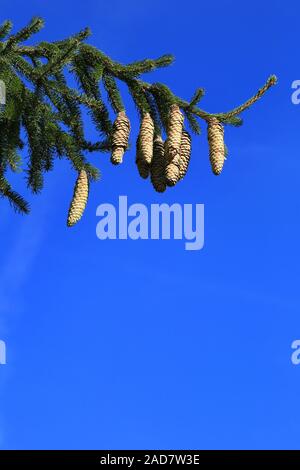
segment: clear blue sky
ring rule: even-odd
[[[188,0],[177,5],[166,1],[72,1],[1,0],[1,19],[13,19],[16,28],[22,27],[34,14],[46,18],[46,27],[34,40],[54,40],[65,37],[88,25],[94,32],[89,41],[116,59],[125,62],[170,52],[176,56],[176,64],[153,75],[148,79],[164,81],[179,95],[188,99],[199,85],[207,90],[201,106],[212,112],[228,110],[246,99],[274,72],[279,78],[279,83],[260,103],[244,114],[245,125],[240,129],[226,128],[226,140],[230,153],[223,174],[217,178],[211,174],[205,133],[193,139],[193,154],[188,177],[177,187],[161,196],[137,176],[133,150],[127,154],[125,164],[119,168],[111,167],[105,154],[92,156],[102,170],[102,181],[92,187],[87,213],[81,223],[71,230],[66,228],[65,220],[75,175],[64,161],[57,161],[54,172],[47,176],[45,190],[40,197],[30,197],[33,212],[28,218],[15,215],[4,200],[0,201],[0,233],[2,245],[0,256],[0,338],[7,343],[7,365],[0,367],[0,446],[5,449],[88,449],[277,448],[299,448],[299,424],[300,366],[293,366],[290,359],[292,340],[300,338],[299,262],[299,181],[300,107],[291,103],[291,82],[300,78],[298,1],[216,1],[212,3]],[[140,202],[148,205],[156,202],[205,203],[205,248],[197,252],[185,252],[182,241],[99,241],[95,235],[97,205],[104,202],[116,203],[121,194],[128,195],[129,203]],[[125,98],[135,135],[138,121],[130,99]],[[19,189],[26,192],[24,183],[19,183]]]

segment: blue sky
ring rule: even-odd
[[[211,112],[227,111],[247,98],[274,72],[280,81],[261,101],[243,115],[246,124],[241,128],[225,128],[225,134],[230,153],[222,175],[218,178],[211,174],[205,133],[193,139],[193,152],[189,172],[184,181],[161,196],[138,177],[134,162],[134,150],[129,151],[121,168],[112,167],[104,153],[91,158],[101,169],[103,180],[92,188],[88,207],[83,221],[71,230],[66,228],[65,221],[75,176],[66,162],[57,161],[54,172],[47,175],[44,193],[37,197],[30,197],[32,212],[28,218],[15,215],[4,200],[0,201],[2,249],[0,255],[0,338],[7,343],[7,365],[0,367],[0,446],[5,449],[166,449],[299,448],[299,418],[300,368],[291,364],[291,342],[300,338],[299,263],[299,181],[300,107],[291,103],[291,82],[300,78],[297,48],[299,36],[298,2],[230,1],[201,2],[192,0],[179,4],[163,1],[118,1],[50,2],[1,0],[1,19],[11,18],[19,29],[34,15],[44,16],[47,26],[34,40],[54,40],[65,37],[89,25],[94,33],[89,41],[117,60],[125,62],[170,52],[177,56],[173,67],[153,73],[149,80],[166,82],[179,96],[189,99],[198,85],[207,89],[201,106]],[[116,204],[119,195],[127,195],[129,203],[205,203],[205,245],[202,251],[186,252],[182,241],[98,240],[96,236],[96,206],[106,202]],[[125,99],[135,136],[138,122],[133,106],[127,95]],[[19,182],[19,189],[25,191],[25,183]]]

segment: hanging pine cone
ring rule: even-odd
[[[180,165],[179,169],[180,173],[180,179],[183,179],[187,172],[188,167],[189,165],[191,153],[191,137],[189,133],[185,130],[183,130],[180,149]]]
[[[224,163],[225,157],[224,134],[224,130],[223,125],[219,122],[217,118],[211,117],[208,121],[208,126],[207,131],[209,146],[210,159],[212,170],[215,175],[219,175],[221,173]]]
[[[190,159],[191,151],[191,138],[189,134],[186,130],[183,130],[182,135],[180,149],[180,154],[177,154],[170,163],[167,164],[166,169],[166,181],[168,186],[173,186],[180,180],[184,177],[187,171]]]
[[[180,179],[180,154],[177,154],[170,163],[168,163],[166,167],[165,174],[166,182],[168,186],[174,186]]]
[[[77,223],[81,218],[85,209],[88,197],[89,187],[89,183],[88,176],[85,170],[81,170],[79,174],[75,185],[73,197],[70,205],[67,222],[67,226],[71,227]]]
[[[142,158],[141,150],[140,149],[140,135],[137,140],[136,147],[136,164],[140,175],[143,179],[147,179],[149,175],[150,170],[150,166],[145,159]]]
[[[166,157],[168,161],[172,161],[173,158],[180,153],[180,147],[181,139],[183,128],[184,117],[180,110],[178,105],[175,104],[171,106],[169,116],[168,123],[166,147],[167,152]]]
[[[139,155],[140,159],[146,162],[150,165],[152,160],[153,152],[154,127],[153,120],[148,112],[143,117],[141,123],[139,135]]]
[[[125,151],[128,146],[128,142],[130,130],[130,122],[124,111],[119,112],[115,121],[113,125],[112,136],[112,149],[113,149],[111,157],[111,162],[116,165],[122,163],[123,157]]]
[[[150,171],[150,166],[146,162],[137,159],[136,162],[139,173],[139,174],[143,179],[147,179],[149,175]]]
[[[153,147],[153,156],[151,164],[151,181],[153,186],[156,191],[161,193],[165,191],[166,187],[165,174],[165,165],[164,144],[162,139],[159,135],[155,137]]]

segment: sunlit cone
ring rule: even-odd
[[[180,147],[183,128],[184,117],[180,110],[178,105],[175,104],[171,106],[168,119],[167,133],[166,150],[166,157],[170,162],[177,155],[180,153]]]
[[[185,130],[183,130],[180,149],[180,164],[179,168],[180,174],[180,179],[183,179],[187,172],[190,160],[191,154],[191,137],[189,133]]]
[[[112,136],[112,149],[111,162],[116,165],[122,163],[124,153],[128,146],[129,135],[130,131],[130,122],[124,111],[119,112],[115,121],[113,125]]]
[[[120,147],[120,146],[114,148],[111,156],[111,162],[115,165],[121,164],[123,162],[123,158],[125,151],[124,147]]]
[[[156,191],[161,193],[165,191],[166,189],[165,170],[166,164],[164,152],[164,144],[162,139],[159,135],[154,138],[153,152],[153,156],[151,164],[151,182],[153,186]]]
[[[149,113],[146,113],[143,117],[141,122],[139,136],[139,158],[144,161],[150,165],[152,160],[153,152],[154,127],[154,123]]]
[[[147,179],[149,175],[150,171],[150,165],[142,158],[140,148],[140,135],[137,140],[136,147],[136,164],[140,175],[143,179]]]
[[[174,186],[180,179],[180,156],[179,154],[174,157],[172,161],[166,165],[165,174],[166,182],[168,186]]]
[[[88,176],[85,170],[81,170],[79,174],[75,185],[73,197],[70,205],[67,222],[67,226],[71,227],[77,223],[81,218],[85,209],[87,203],[89,188],[89,183]]]
[[[219,122],[217,118],[213,117],[208,120],[208,125],[207,132],[209,145],[210,163],[211,161],[212,170],[215,175],[219,175],[223,168],[225,157],[224,132],[223,125]]]

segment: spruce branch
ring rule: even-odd
[[[205,93],[205,90],[202,88],[197,88],[190,102],[190,108],[192,108],[198,104],[199,102],[203,97]]]
[[[5,20],[0,27],[0,40],[4,39],[10,32],[13,26],[12,22],[8,20]]]
[[[124,110],[125,108],[119,91],[115,80],[112,76],[104,71],[103,76],[103,83],[108,95],[110,103],[114,111],[117,113]]]
[[[216,117],[220,117],[225,116],[226,120],[236,116],[240,114],[244,111],[249,108],[255,103],[273,86],[277,83],[277,78],[274,74],[268,78],[268,79],[264,85],[260,88],[254,96],[249,99],[244,103],[236,108],[228,112],[223,114],[215,115]]]
[[[144,89],[149,91],[153,93],[157,92],[159,89],[167,91],[168,90],[169,97],[169,101],[175,101],[183,110],[187,110],[194,115],[207,121],[212,117],[216,117],[219,121],[224,123],[236,125],[240,125],[241,122],[238,116],[239,114],[248,109],[254,104],[273,86],[277,83],[277,76],[272,75],[266,82],[257,92],[257,93],[245,102],[232,110],[228,112],[222,113],[210,113],[203,110],[197,107],[192,105],[187,101],[175,96],[165,85],[157,84],[152,85],[148,83],[144,82],[141,83]]]
[[[27,214],[31,211],[29,205],[25,199],[19,194],[12,189],[11,186],[7,180],[3,175],[0,175],[0,196],[8,199],[10,204],[12,205],[16,212],[22,213],[23,214]]]
[[[17,44],[25,41],[38,32],[43,28],[44,24],[44,20],[38,17],[34,17],[27,26],[20,30],[17,34],[13,35],[10,36],[5,45],[5,46],[4,50],[8,50],[15,46]]]
[[[240,115],[258,101],[277,81],[274,75],[250,98],[240,105],[227,112],[212,113],[200,108],[198,104],[204,95],[204,90],[198,87],[190,101],[177,96],[165,83],[150,83],[141,79],[141,75],[152,72],[159,68],[170,66],[174,61],[174,57],[168,54],[154,59],[145,59],[125,64],[115,61],[94,46],[84,42],[91,33],[87,28],[65,39],[52,42],[45,41],[30,46],[22,44],[42,28],[45,22],[40,18],[33,18],[27,26],[11,36],[12,23],[6,20],[0,27],[0,79],[6,84],[6,105],[0,109],[0,196],[6,197],[16,210],[25,213],[29,210],[26,201],[11,188],[4,175],[8,169],[15,171],[24,169],[31,192],[38,192],[42,189],[45,172],[52,170],[55,158],[67,158],[77,174],[85,173],[89,181],[99,179],[99,171],[86,158],[93,152],[112,152],[112,162],[118,163],[122,162],[124,153],[129,147],[128,139],[131,127],[119,89],[119,83],[123,82],[136,105],[141,121],[138,150],[146,155],[147,171],[138,163],[140,174],[151,174],[151,181],[159,192],[165,191],[166,183],[173,185],[185,174],[190,157],[191,141],[183,123],[184,116],[194,134],[200,134],[200,119],[204,120],[208,127],[211,161],[215,173],[220,174],[226,156],[223,125],[241,126],[242,122]],[[84,118],[86,110],[90,115],[98,135],[94,143],[85,137]],[[22,136],[25,130],[29,160],[23,163],[18,151],[24,147]],[[164,159],[168,159],[168,179],[164,180]],[[113,124],[110,118],[110,107],[118,115]],[[105,89],[108,100],[102,98],[101,85]],[[77,86],[70,86],[69,78],[75,79]],[[151,161],[152,150],[155,155],[153,168]],[[167,137],[165,147],[162,138],[164,133]]]

